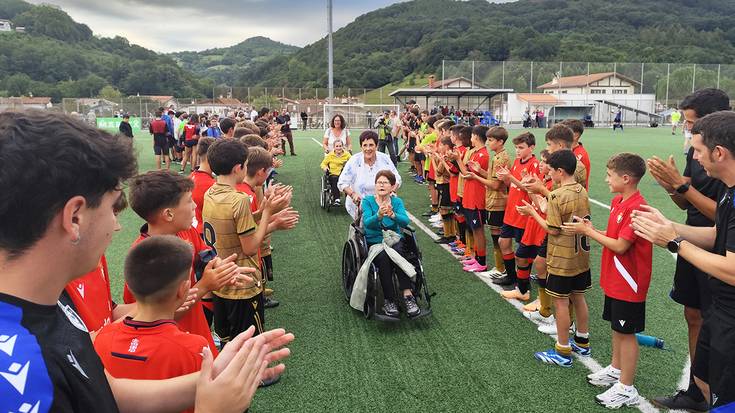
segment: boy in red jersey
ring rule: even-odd
[[[539,163],[533,154],[536,142],[534,135],[529,132],[523,132],[512,140],[516,150],[516,158],[510,170],[506,168],[499,169],[496,173],[499,179],[503,180],[509,189],[503,223],[499,240],[499,244],[503,257],[506,272],[504,276],[498,273],[490,274],[494,278],[493,283],[503,286],[511,286],[517,283],[518,276],[516,270],[516,263],[518,260],[518,268],[524,276],[530,269],[526,258],[516,259],[516,256],[526,257],[530,254],[521,248],[520,244],[528,218],[517,211],[516,207],[524,205],[524,201],[530,201],[528,194],[521,182],[525,176],[537,176]],[[513,253],[513,240],[518,244],[520,254]]]
[[[462,125],[456,125],[450,128],[451,137],[455,145],[454,149],[447,154],[447,160],[451,163],[450,175],[450,194],[451,200],[454,206],[454,215],[456,230],[458,234],[458,240],[454,243],[450,243],[453,252],[461,255],[465,253],[467,237],[466,236],[466,224],[462,210],[462,200],[464,180],[461,176],[460,162],[464,157],[469,145],[471,145],[471,127],[468,134],[463,132],[466,127]]]
[[[168,127],[166,121],[162,119],[163,113],[159,109],[155,114],[155,119],[149,124],[149,131],[153,136],[153,145],[156,164],[157,169],[161,170],[161,160],[162,156],[167,169],[170,169],[169,146],[167,134],[171,132]]]
[[[198,142],[202,133],[199,123],[199,118],[197,114],[192,114],[189,119],[189,121],[184,127],[182,133],[185,150],[181,165],[180,173],[184,173],[187,163],[190,162],[192,171],[197,164]]]
[[[95,349],[109,374],[116,378],[156,380],[176,377],[200,371],[202,362],[202,349],[209,344],[203,336],[181,332],[173,318],[176,311],[186,299],[191,282],[189,276],[191,265],[192,249],[190,245],[176,236],[164,235],[146,238],[131,249],[125,261],[125,280],[137,302],[135,316],[126,318],[121,322],[108,325],[101,330],[94,343]]]
[[[152,171],[130,179],[130,207],[147,222],[141,227],[140,234],[134,245],[151,236],[160,235],[175,235],[187,242],[193,247],[193,258],[198,257],[200,252],[208,249],[197,231],[192,225],[194,214],[194,205],[192,198],[193,183],[190,179],[168,171]],[[241,274],[254,272],[252,270],[239,267],[234,263],[235,256],[230,256],[223,259],[215,258],[208,263],[202,274],[201,279],[197,281],[193,267],[191,273],[191,284],[196,290],[196,301],[188,311],[181,315],[177,321],[180,328],[184,331],[200,335],[206,338],[214,354],[216,354],[216,348],[202,306],[201,299],[223,286],[247,282],[249,278]],[[136,301],[126,285],[124,291],[124,302],[129,303]]]
[[[464,262],[463,270],[470,272],[482,272],[487,270],[484,226],[487,219],[487,213],[485,206],[486,189],[484,184],[476,180],[466,179],[464,183],[464,188],[462,205],[464,209],[466,223],[472,232],[475,252],[475,257]],[[473,172],[477,173],[481,170],[487,170],[490,159],[485,143],[487,139],[487,127],[480,125],[472,128],[471,142],[473,151],[465,168],[468,173]],[[472,175],[464,174],[465,179]]]
[[[646,163],[640,156],[630,153],[621,153],[611,157],[607,164],[607,182],[611,192],[620,194],[613,198],[606,231],[596,230],[588,219],[575,218],[573,222],[563,225],[562,229],[591,238],[603,246],[600,283],[605,295],[603,319],[610,322],[613,332],[613,352],[611,364],[598,372],[588,375],[588,380],[591,384],[602,387],[613,386],[596,397],[597,402],[609,408],[636,405],[641,398],[633,385],[639,350],[635,334],[645,330],[645,303],[652,270],[652,243],[636,235],[631,225],[631,214],[647,203],[638,190],[638,183],[646,172]]]
[[[589,180],[591,169],[590,158],[588,153],[580,141],[582,135],[584,131],[584,125],[582,121],[577,119],[568,119],[562,122],[562,123],[570,128],[573,132],[573,144],[571,149],[579,161],[583,164],[586,169],[586,183],[587,181],[586,189],[589,189]]]
[[[215,138],[205,137],[201,137],[197,146],[197,155],[200,163],[198,168],[191,172],[190,178],[194,183],[194,187],[192,191],[192,198],[195,204],[195,217],[196,221],[195,226],[198,232],[202,234],[203,228],[202,213],[204,194],[216,181],[209,164],[206,154],[210,145],[215,142]]]

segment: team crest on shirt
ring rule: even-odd
[[[623,213],[619,213],[617,217],[616,223],[617,222],[619,225],[622,221],[623,217]]]
[[[133,353],[135,353],[139,344],[139,340],[136,338],[135,338],[131,340],[129,347],[128,352]]]
[[[79,294],[82,298],[83,300],[85,297],[85,287],[84,283],[79,283],[76,288]]]

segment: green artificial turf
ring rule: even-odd
[[[275,281],[271,283],[282,306],[265,311],[267,328],[283,327],[296,335],[286,373],[279,384],[258,391],[251,411],[529,411],[606,411],[595,404],[593,396],[602,391],[585,383],[586,368],[577,361],[572,369],[555,368],[536,362],[532,353],[552,347],[553,339],[536,331],[535,326],[474,275],[463,272],[456,260],[421,231],[417,232],[429,285],[435,293],[432,317],[393,324],[365,320],[360,312],[350,309],[340,288],[341,254],[350,220],[342,208],[328,213],[319,207],[321,147],[311,139],[321,140],[319,131],[295,132],[298,157],[286,157],[277,179],[295,187],[293,205],[302,215],[296,229],[273,236]],[[673,351],[642,348],[636,385],[640,393],[648,398],[673,392],[678,383],[687,354],[686,330],[682,308],[668,298],[674,271],[674,260],[668,252],[656,247],[648,302],[646,333],[662,338]],[[591,197],[608,205],[612,196],[604,182],[606,160],[614,153],[628,150],[645,156],[674,154],[682,167],[681,139],[670,135],[669,129],[631,129],[613,135],[610,129],[589,129],[582,139],[592,159]],[[601,319],[602,299],[599,283],[600,246],[593,243],[591,259],[594,287],[586,297],[590,307],[592,356],[603,366],[609,363],[611,351],[611,327]],[[114,297],[121,298],[123,259],[142,222],[130,209],[120,216],[123,227],[107,251]],[[418,216],[429,207],[426,187],[412,183],[405,162],[399,166],[405,183],[399,192],[410,212]],[[648,202],[676,220],[683,221],[684,215],[647,175],[639,185]],[[136,137],[141,172],[153,167],[150,136]],[[593,221],[598,228],[604,228],[609,211],[592,204]],[[538,130],[536,154],[544,147],[542,131]],[[506,146],[513,155],[511,142]]]

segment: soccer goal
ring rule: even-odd
[[[373,128],[377,119],[379,119],[382,114],[386,112],[394,111],[399,115],[400,106],[396,104],[379,105],[375,104],[324,104],[324,128],[328,127],[333,117],[338,114],[342,115],[345,119],[348,128],[355,129],[364,129]]]

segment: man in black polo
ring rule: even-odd
[[[711,299],[711,305],[706,313],[698,339],[692,369],[695,381],[713,410],[724,411],[735,408],[735,185],[735,112],[719,111],[708,115],[696,122],[692,129],[692,143],[695,160],[699,161],[708,175],[723,182],[727,189],[716,204],[715,227],[694,227],[671,222],[654,208],[646,207],[644,211],[633,212],[633,227],[638,235],[681,256],[701,271],[709,275],[708,283]]]
[[[710,177],[699,162],[694,159],[694,151],[691,147],[687,154],[685,167],[683,175],[679,173],[671,158],[667,161],[654,157],[648,160],[649,171],[679,207],[687,211],[686,225],[697,227],[713,227],[717,202],[726,188],[720,180]],[[684,313],[688,328],[690,360],[694,360],[696,353],[696,345],[704,315],[711,301],[707,284],[709,276],[678,255],[673,285],[670,295],[674,301],[684,306]],[[684,133],[691,137],[691,128],[697,120],[713,112],[729,109],[729,96],[719,89],[702,89],[684,98],[679,106],[685,116]],[[695,384],[691,374],[688,388],[680,391],[671,396],[654,398],[652,402],[659,407],[682,410],[707,411],[707,405],[701,392]]]

